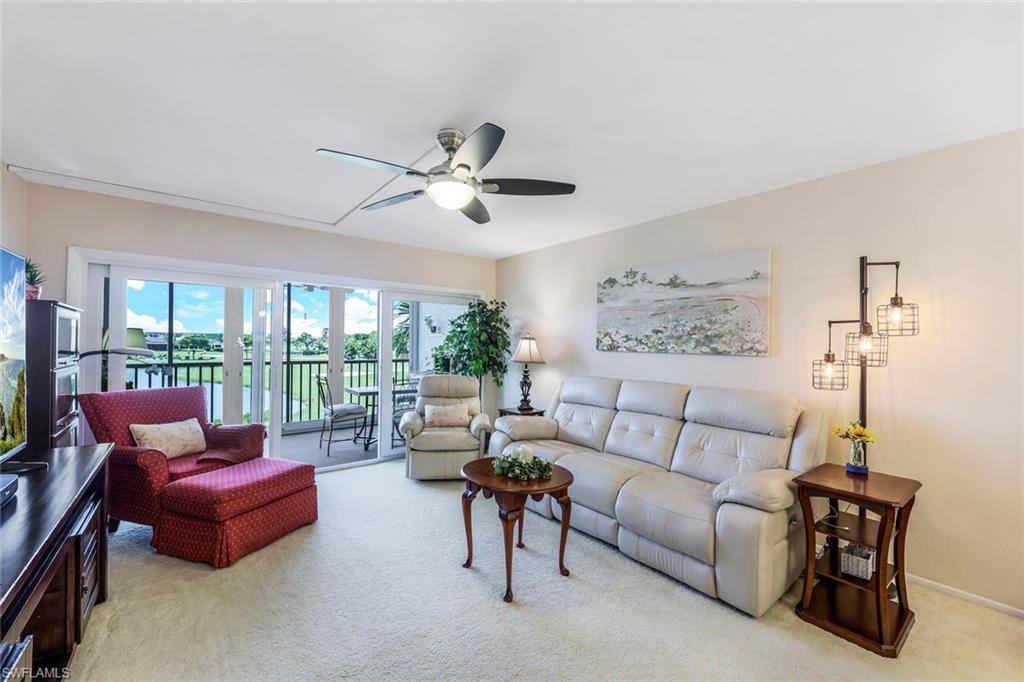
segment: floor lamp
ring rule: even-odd
[[[914,303],[904,302],[899,293],[899,275],[900,261],[869,261],[864,255],[859,258],[860,305],[860,315],[858,319],[846,319],[828,320],[828,349],[821,360],[815,360],[812,364],[812,388],[820,390],[845,390],[849,384],[849,366],[859,367],[859,423],[867,427],[867,369],[872,368],[882,368],[887,366],[889,337],[914,336],[919,334],[919,306]],[[868,284],[869,267],[893,267],[895,271],[894,293],[888,304],[879,305],[875,312],[875,326],[869,321]],[[845,334],[843,359],[837,359],[832,349],[832,326],[857,324],[859,329]],[[862,463],[851,462],[847,464],[847,471],[856,474],[868,474],[866,443],[864,449],[864,459]]]

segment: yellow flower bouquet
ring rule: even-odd
[[[840,438],[863,443],[872,443],[877,442],[878,438],[877,434],[861,424],[859,421],[852,421],[846,426],[832,426],[832,434]]]
[[[874,443],[878,441],[878,435],[857,421],[852,421],[846,426],[833,426],[832,435],[851,441],[851,451],[850,460],[845,467],[848,473],[864,475],[868,474],[868,468],[865,447],[865,443]]]

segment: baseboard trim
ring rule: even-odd
[[[972,593],[912,574],[908,572],[907,577],[908,581],[967,601],[972,602],[1015,617],[1024,619],[1024,609],[1018,608]]]

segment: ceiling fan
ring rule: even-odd
[[[363,206],[362,210],[376,210],[414,199],[426,194],[437,206],[451,210],[458,210],[478,224],[487,223],[490,219],[488,211],[477,195],[481,193],[532,196],[573,194],[575,184],[531,179],[477,179],[477,175],[496,153],[506,132],[500,127],[490,123],[484,123],[467,137],[461,129],[443,128],[437,134],[437,143],[448,154],[448,160],[424,172],[403,166],[348,153],[322,148],[315,150],[318,154],[422,180],[426,183],[426,188],[397,195]]]

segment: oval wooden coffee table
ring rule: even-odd
[[[511,585],[513,532],[517,521],[519,525],[517,547],[522,548],[524,508],[528,496],[539,502],[547,494],[552,496],[562,509],[561,531],[559,551],[559,571],[564,577],[570,574],[563,562],[571,514],[571,501],[566,491],[573,481],[573,476],[567,469],[554,465],[551,478],[531,481],[523,481],[494,474],[492,457],[472,461],[464,466],[461,473],[466,482],[466,489],[462,496],[462,502],[467,544],[467,558],[463,566],[468,569],[472,564],[473,553],[471,506],[478,492],[482,491],[485,498],[494,497],[498,506],[504,537],[506,580],[505,603],[513,600]]]

